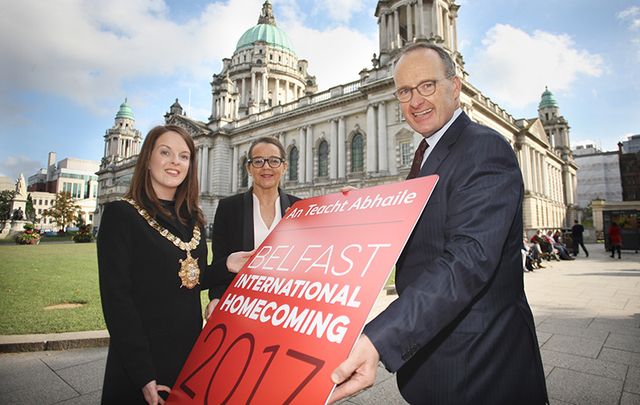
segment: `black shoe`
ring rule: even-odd
[[[609,256],[612,258],[614,258],[614,255]]]

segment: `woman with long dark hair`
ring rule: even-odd
[[[203,226],[204,220],[199,204],[198,180],[196,173],[195,147],[191,136],[181,127],[168,125],[154,127],[147,135],[138,158],[129,190],[124,199],[107,204],[101,220],[97,242],[100,286],[104,316],[110,336],[110,342],[102,394],[102,404],[164,403],[159,391],[169,392],[201,330],[202,314],[200,299],[201,284],[207,264],[207,249]]]

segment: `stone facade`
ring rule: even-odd
[[[315,78],[308,73],[306,61],[298,60],[285,38],[258,33],[284,34],[269,27],[263,32],[255,28],[276,23],[269,2],[265,2],[258,25],[245,33],[231,59],[224,59],[221,73],[212,77],[212,113],[208,123],[202,123],[185,116],[177,100],[165,116],[166,122],[187,128],[194,138],[197,149],[202,205],[208,220],[212,221],[219,199],[248,189],[250,182],[244,168],[250,143],[260,136],[275,136],[284,144],[289,165],[282,184],[289,193],[304,197],[336,192],[345,185],[364,187],[404,180],[409,170],[415,149],[421,139],[404,121],[398,103],[393,96],[394,86],[392,76],[394,58],[403,47],[413,42],[426,41],[439,44],[449,51],[453,57],[463,84],[461,102],[463,110],[475,121],[493,128],[505,137],[515,150],[523,170],[525,185],[524,219],[527,230],[568,226],[574,219],[576,168],[569,146],[569,127],[555,105],[541,105],[536,119],[515,119],[471,84],[465,71],[463,59],[457,48],[456,19],[459,6],[450,0],[378,1],[375,12],[379,28],[379,53],[373,57],[371,68],[361,71],[357,80],[317,93]],[[247,43],[248,34],[254,35],[254,42]],[[280,61],[281,56],[288,58],[283,66]]]

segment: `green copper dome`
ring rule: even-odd
[[[273,13],[272,6],[268,0],[264,1],[258,21],[258,24],[245,32],[239,40],[236,47],[236,51],[242,48],[251,46],[257,42],[264,42],[272,46],[287,50],[294,53],[293,47],[286,33],[276,26],[276,22]]]
[[[545,85],[545,91],[542,93],[541,100],[539,104],[539,109],[546,108],[558,108],[558,104],[555,98],[552,93],[548,90],[548,89]]]
[[[271,46],[278,47],[293,52],[293,47],[286,33],[275,25],[267,24],[258,24],[248,30],[242,35],[237,44],[236,49],[237,50],[244,47],[248,47],[259,41],[265,42]]]
[[[134,116],[132,110],[130,106],[127,102],[127,101],[126,97],[125,100],[120,106],[118,113],[116,114],[116,118],[123,118],[134,119]]]

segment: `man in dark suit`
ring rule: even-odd
[[[579,246],[582,246],[582,248],[585,253],[586,257],[589,257],[589,254],[584,244],[583,238],[584,228],[577,220],[574,220],[574,224],[572,228],[573,253],[574,257],[578,255],[579,251]]]
[[[374,384],[379,359],[390,372],[396,372],[400,392],[407,401],[414,404],[542,404],[547,402],[545,381],[532,314],[524,293],[521,253],[523,181],[514,151],[503,137],[492,129],[473,123],[460,108],[461,81],[455,74],[455,65],[446,51],[434,45],[416,44],[403,51],[394,70],[395,93],[407,123],[429,143],[418,147],[410,177],[437,174],[440,179],[396,266],[396,282],[399,298],[367,325],[349,357],[333,372],[332,379],[338,385],[331,398],[332,402]]]

